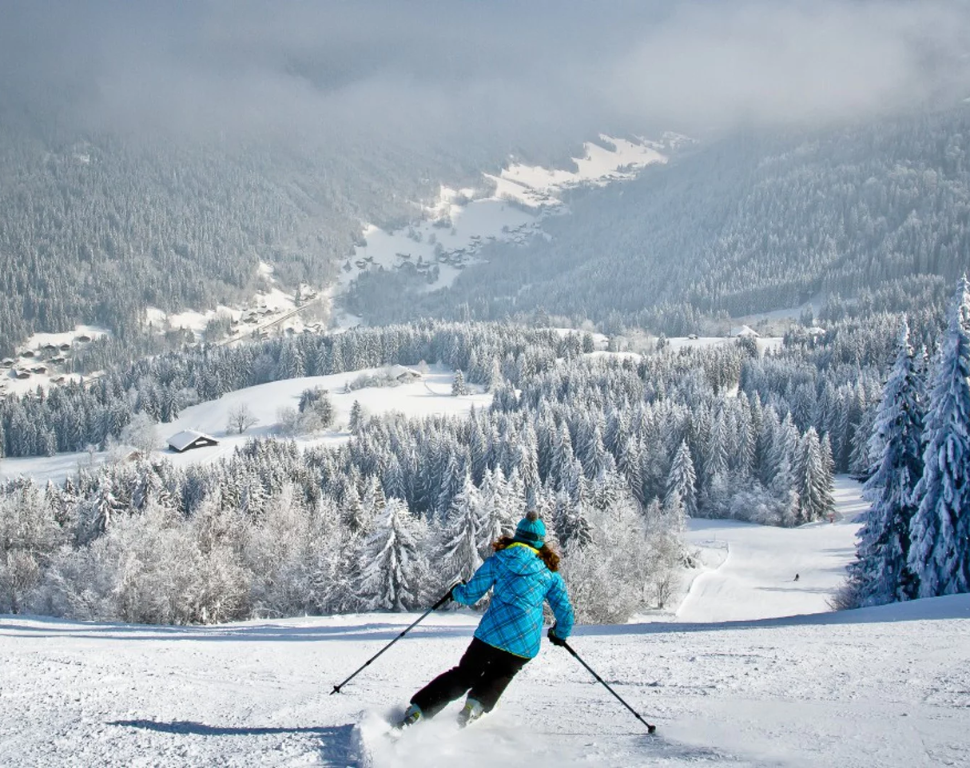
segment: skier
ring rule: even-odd
[[[571,633],[574,617],[562,577],[558,573],[559,556],[545,543],[546,528],[536,512],[531,511],[518,524],[514,537],[504,536],[493,543],[494,554],[487,559],[466,584],[457,584],[450,593],[453,600],[464,605],[474,605],[493,587],[491,602],[458,666],[438,676],[414,695],[399,725],[405,727],[435,716],[444,706],[468,692],[468,697],[458,717],[458,724],[462,727],[493,709],[510,681],[539,652],[543,622],[543,603],[548,600],[556,620],[547,635],[551,643],[561,646]]]

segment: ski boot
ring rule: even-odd
[[[457,723],[460,728],[464,728],[470,723],[481,717],[484,712],[482,704],[473,698],[468,698],[465,703],[457,718]]]
[[[417,723],[423,718],[423,714],[421,708],[414,704],[410,704],[402,718],[398,723],[396,727],[399,730],[407,728]]]

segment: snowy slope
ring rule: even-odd
[[[581,628],[571,644],[660,730],[662,739],[645,737],[639,724],[564,652],[548,645],[511,685],[497,710],[461,735],[450,725],[457,703],[426,730],[414,730],[394,744],[382,736],[381,717],[400,707],[415,690],[459,658],[476,622],[469,614],[437,614],[415,630],[334,697],[327,692],[395,636],[412,617],[377,615],[260,623],[208,628],[165,628],[87,625],[14,617],[0,618],[0,650],[5,662],[0,694],[0,764],[7,766],[68,765],[131,766],[464,766],[684,766],[688,765],[890,767],[970,764],[970,598],[962,596],[837,616],[831,625],[810,617],[743,624],[639,625]]]
[[[845,578],[845,564],[851,561],[855,552],[855,536],[860,524],[854,520],[865,508],[858,483],[844,476],[836,478],[835,496],[839,511],[835,523],[815,523],[794,530],[727,521],[693,520],[687,541],[696,546],[726,549],[727,558],[714,570],[700,574],[693,581],[689,593],[677,612],[677,619],[684,621],[737,621],[825,611],[829,609],[828,600]]]
[[[325,376],[297,378],[274,382],[228,393],[218,400],[187,408],[175,422],[161,426],[163,439],[184,429],[193,429],[215,436],[221,442],[217,447],[191,451],[179,455],[163,454],[175,464],[188,464],[212,460],[229,455],[253,436],[274,436],[278,429],[278,413],[281,407],[297,408],[301,393],[308,388],[321,387],[329,391],[335,414],[334,427],[325,434],[299,439],[300,445],[335,444],[349,439],[347,428],[350,412],[355,401],[360,403],[367,415],[401,412],[417,418],[433,415],[466,415],[472,407],[488,407],[493,397],[472,384],[466,385],[471,394],[459,397],[450,396],[455,372],[440,366],[429,366],[428,372],[413,382],[394,387],[368,387],[345,392],[345,385],[361,376],[380,374],[383,369],[367,369]],[[226,428],[229,414],[233,408],[245,404],[260,421],[243,435],[227,434]],[[398,365],[393,370],[405,370]]]
[[[691,536],[698,540],[762,541],[751,553],[776,550],[775,566],[758,569],[741,588],[693,593],[692,622],[580,627],[571,645],[660,731],[654,739],[565,652],[548,645],[513,683],[494,712],[460,734],[451,723],[459,704],[394,742],[387,738],[383,718],[401,709],[415,689],[458,660],[478,619],[468,611],[435,613],[333,697],[328,691],[394,638],[415,616],[374,614],[186,628],[83,624],[37,618],[0,617],[0,655],[5,661],[0,687],[0,766],[354,766],[364,768],[459,765],[466,768],[593,766],[829,766],[847,768],[970,765],[970,596],[949,597],[858,611],[719,623],[704,612],[743,617],[751,594],[772,589],[797,561],[806,580],[819,579],[845,555],[828,551],[854,528],[848,522],[801,528],[770,539],[758,527],[696,521]],[[798,613],[813,592],[784,594],[787,602],[756,602],[758,613]],[[842,502],[848,519],[858,492],[846,485]],[[737,566],[721,574],[725,584],[741,577]]]

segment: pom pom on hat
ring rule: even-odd
[[[546,528],[542,520],[539,519],[538,512],[534,510],[529,510],[525,517],[518,523],[515,533],[514,540],[526,544],[535,548],[539,549],[545,544]]]

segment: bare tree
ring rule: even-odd
[[[156,422],[147,414],[143,412],[135,415],[129,424],[123,428],[119,437],[119,442],[124,445],[129,446],[145,454],[149,453],[157,448],[159,442]]]
[[[228,414],[227,425],[227,432],[231,433],[235,432],[241,434],[251,427],[258,423],[259,419],[252,413],[247,403],[243,402],[231,408]]]

